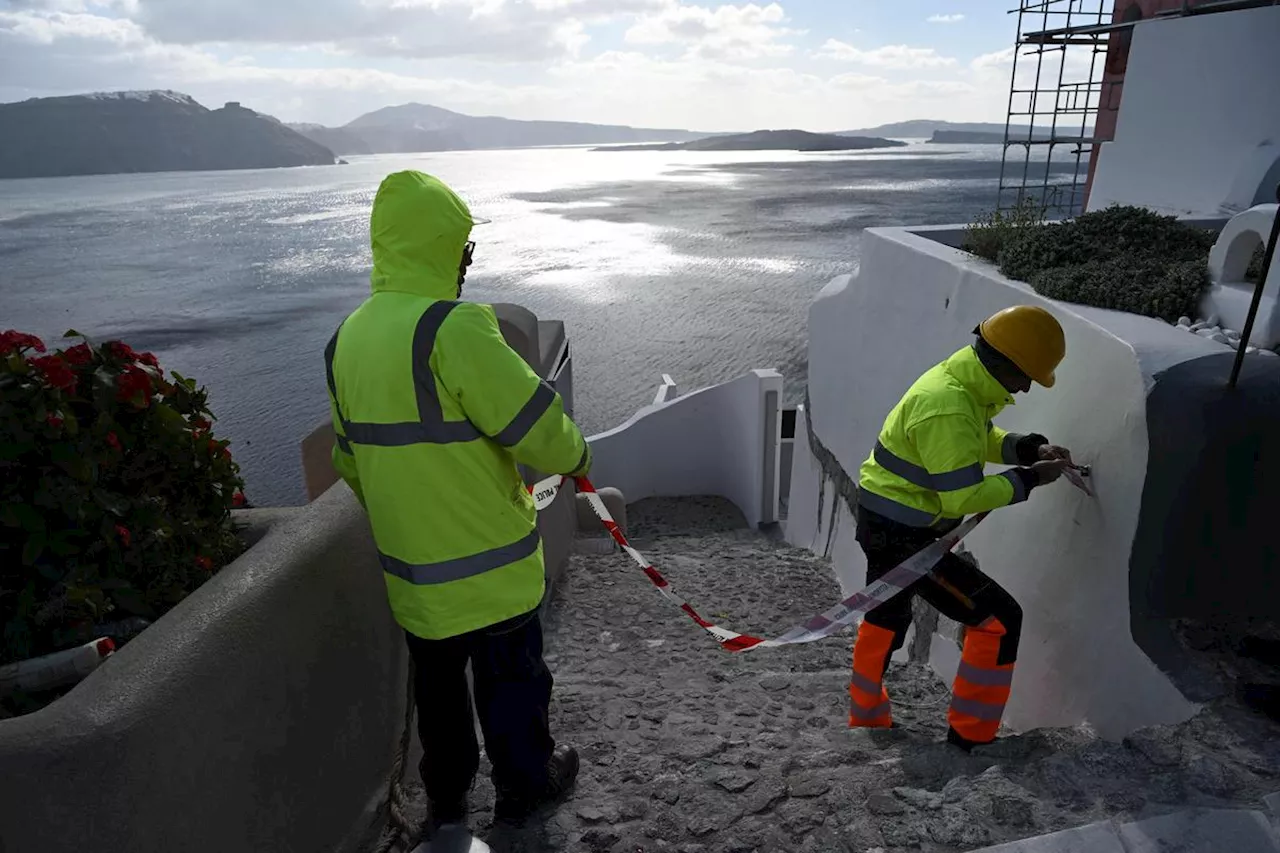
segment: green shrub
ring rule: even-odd
[[[1135,263],[1122,257],[1041,271],[1032,277],[1030,283],[1037,293],[1052,299],[1133,313],[1174,322],[1181,316],[1195,316],[1200,297],[1208,282],[1207,265],[1202,261],[1184,261],[1164,263],[1149,259]]]
[[[980,217],[965,228],[965,236],[962,245],[964,250],[994,262],[1004,246],[1014,234],[1027,227],[1041,225],[1045,220],[1046,206],[1036,204],[1030,199],[1023,196],[1012,210],[1006,212],[998,210]]]
[[[225,441],[214,438],[205,389],[175,373],[168,380],[151,353],[136,353],[118,340],[97,346],[86,341],[48,355],[36,337],[11,331],[0,334],[0,625],[0,663],[36,656],[96,639],[99,624],[132,616],[156,619],[237,555],[242,548],[230,522],[230,509],[244,504],[243,483]]]
[[[1260,281],[1262,273],[1262,265],[1265,253],[1265,246],[1260,243],[1253,254],[1244,276],[1245,281],[1256,283]],[[1278,262],[1273,258],[1273,266]]]
[[[1172,216],[1163,216],[1140,207],[1116,206],[1085,214],[1068,221],[1053,223],[1041,222],[1004,230],[995,260],[1004,276],[1029,283],[1036,292],[1053,299],[1157,317],[1173,323],[1181,315],[1195,316],[1200,296],[1208,284],[1207,259],[1216,237],[1215,232],[1187,226]]]

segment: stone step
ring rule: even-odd
[[[1193,809],[1124,824],[1106,821],[986,848],[974,853],[1225,853],[1280,853],[1280,843],[1267,816],[1259,811],[1236,809]],[[1274,795],[1268,799],[1269,807],[1280,795]]]

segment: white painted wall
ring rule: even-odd
[[[593,450],[592,480],[596,485],[619,488],[629,502],[657,496],[721,495],[736,504],[752,526],[777,522],[783,377],[775,370],[756,370],[742,378],[644,408],[619,428],[588,438]]]
[[[1150,22],[1135,27],[1114,141],[1102,146],[1089,202],[1091,211],[1114,203],[1144,205],[1163,212],[1181,215],[1209,215],[1238,212],[1262,201],[1273,201],[1274,185],[1266,188],[1265,198],[1255,198],[1261,182],[1280,157],[1280,87],[1277,83],[1277,47],[1280,43],[1280,6]]]
[[[1037,490],[1027,503],[994,512],[966,542],[984,569],[1014,594],[1026,612],[1020,659],[1006,721],[1016,729],[1092,723],[1103,736],[1117,738],[1138,727],[1184,720],[1196,710],[1130,639],[1128,594],[1130,549],[1137,524],[1147,458],[1145,399],[1155,373],[1183,360],[1221,351],[1221,346],[1144,317],[1045,301],[1023,284],[1004,279],[991,264],[921,236],[933,229],[891,229],[864,231],[860,272],[833,280],[816,298],[809,315],[809,409],[802,414],[813,423],[815,435],[853,478],[870,452],[886,414],[918,375],[971,341],[974,327],[993,312],[1015,304],[1039,304],[1053,312],[1064,325],[1068,350],[1054,390],[1036,388],[1000,416],[999,424],[1012,431],[1037,431],[1072,449],[1078,462],[1093,465],[1094,500],[1063,482]],[[791,543],[823,553],[828,545],[844,591],[851,592],[865,584],[865,560],[854,539],[854,522],[841,503],[831,528],[832,489],[823,483],[824,513],[817,513],[821,474],[798,422],[786,536]],[[946,679],[954,674],[956,656],[934,655],[934,665]]]
[[[1242,331],[1251,307],[1256,285],[1244,280],[1244,275],[1258,244],[1265,246],[1280,210],[1280,204],[1267,204],[1253,207],[1235,216],[1225,225],[1209,255],[1210,285],[1201,301],[1201,316],[1206,317],[1217,315],[1224,327]],[[1280,343],[1280,264],[1273,260],[1249,341],[1244,342],[1258,347],[1271,348]]]

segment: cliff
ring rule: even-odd
[[[0,179],[117,173],[243,169],[334,164],[334,152],[270,118],[233,103],[212,111],[185,94],[167,91],[106,93],[32,100],[0,105]]]

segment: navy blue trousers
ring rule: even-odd
[[[470,633],[440,640],[427,640],[407,634],[408,647],[415,663],[415,693],[420,738],[424,749],[420,770],[429,800],[439,804],[453,804],[463,800],[471,788],[479,766],[479,750],[473,718],[473,697],[464,673],[468,661],[472,666],[475,715],[479,718],[486,752],[493,767],[493,781],[498,790],[516,795],[539,791],[546,782],[548,761],[555,745],[549,731],[548,709],[554,680],[544,661],[541,623],[536,609],[525,615]]]

